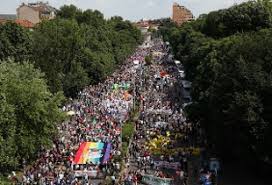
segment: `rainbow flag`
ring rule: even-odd
[[[106,148],[104,157],[103,162],[103,164],[107,163],[110,158],[110,154],[111,150],[112,147],[110,143],[108,143]]]
[[[104,150],[105,144],[101,142],[85,142],[81,144],[77,152],[73,162],[76,164],[85,164],[87,163],[100,164],[101,160],[104,155]]]

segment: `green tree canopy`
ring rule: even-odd
[[[55,125],[63,119],[63,115],[59,107],[64,98],[61,93],[53,95],[49,90],[44,79],[44,75],[38,70],[34,69],[33,65],[25,62],[21,64],[15,63],[12,61],[3,61],[0,65],[0,144],[0,172],[6,172],[15,168],[18,166],[23,158],[27,160],[33,159],[41,146],[50,146],[52,140],[57,130]]]
[[[167,23],[161,26],[161,33],[165,40],[170,41],[175,57],[184,64],[187,79],[193,82],[192,94],[194,102],[191,107],[187,108],[191,120],[200,121],[208,134],[208,138],[211,142],[216,144],[216,149],[222,154],[232,155],[238,157],[243,156],[244,160],[247,156],[262,160],[267,159],[272,161],[271,141],[272,125],[271,108],[272,104],[271,99],[272,49],[272,33],[271,24],[272,16],[271,11],[272,3],[269,1],[249,1],[249,2],[234,6],[228,9],[216,11],[201,16],[196,20],[189,23],[186,23],[179,27],[173,24]]]
[[[56,92],[63,90],[66,96],[74,97],[79,90],[91,83],[97,83],[104,79],[108,75],[131,54],[137,45],[141,43],[142,39],[140,31],[129,22],[119,17],[114,17],[109,20],[105,20],[103,14],[96,10],[95,11],[89,10],[83,11],[72,5],[66,6],[60,8],[57,19],[41,23],[33,33],[33,54],[32,60],[35,61],[35,65],[45,73],[51,91]]]
[[[0,60],[3,60],[12,57],[17,62],[26,60],[30,58],[31,52],[31,40],[29,31],[16,24],[11,22],[8,22],[4,24],[0,24]]]
[[[61,7],[57,14],[57,18],[53,20],[46,20],[41,22],[31,31],[25,29],[14,23],[9,22],[0,26],[0,147],[0,173],[4,173],[17,168],[21,164],[22,159],[33,160],[42,146],[46,146],[51,147],[51,142],[57,131],[56,124],[62,120],[63,116],[59,108],[64,97],[61,92],[68,97],[75,97],[80,90],[90,84],[95,84],[101,82],[106,76],[111,74],[134,50],[142,41],[141,33],[131,22],[123,20],[121,17],[116,17],[106,20],[101,12],[90,10],[83,11],[72,5]]]
[[[81,73],[81,74],[77,76],[82,83],[77,83],[74,81],[70,82],[66,82],[68,79],[71,80],[71,78],[67,78],[67,74],[71,73],[73,64],[78,62],[82,56],[83,50],[85,43],[83,35],[83,32],[78,24],[75,20],[56,19],[52,21],[45,21],[40,24],[37,28],[33,34],[33,56],[32,60],[35,61],[35,65],[43,71],[46,75],[47,80],[51,91],[55,93],[64,90],[64,83],[67,85],[73,83],[78,86],[76,89],[82,88],[88,84],[89,80],[85,73]],[[71,91],[64,91],[67,96],[72,95]],[[65,90],[67,90],[71,88],[66,86]],[[81,66],[81,64],[76,64],[76,66]]]

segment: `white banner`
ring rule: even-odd
[[[172,185],[173,183],[173,179],[167,178],[161,178],[150,175],[142,175],[142,181],[147,184],[150,185]]]

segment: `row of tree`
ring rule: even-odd
[[[208,137],[211,143],[215,143],[215,149],[225,156],[233,156],[246,158],[248,156],[267,161],[272,161],[272,82],[272,2],[264,0],[262,1],[251,1],[222,10],[212,12],[206,15],[202,15],[194,21],[183,25],[179,27],[170,21],[165,21],[161,27],[160,32],[166,40],[170,42],[174,53],[177,59],[181,60],[184,65],[186,72],[186,78],[193,82],[192,94],[194,102],[187,110],[190,118],[195,121],[200,121],[206,129]]]
[[[0,63],[0,173],[2,174],[15,169],[22,164],[27,161],[34,158],[43,145],[45,147],[51,146],[52,140],[55,135],[57,130],[56,128],[57,124],[65,118],[61,111],[60,107],[63,102],[64,98],[62,93],[51,94],[44,78],[44,74],[40,72],[40,70],[35,69],[33,64],[26,62],[19,64],[10,60]]]
[[[124,21],[121,17],[116,17],[106,20],[100,12],[90,10],[82,11],[72,5],[62,7],[59,11],[56,19],[40,23],[32,30],[25,29],[11,22],[0,25],[0,173],[16,169],[25,161],[29,162],[35,158],[39,150],[43,147],[50,147],[53,139],[56,135],[56,128],[57,124],[65,118],[59,109],[64,99],[63,93],[66,97],[75,97],[81,89],[90,84],[94,84],[102,81],[105,77],[113,72],[134,50],[136,46],[142,42],[141,32],[128,21]]]
[[[108,20],[104,19],[103,14],[98,11],[94,11],[90,10],[82,11],[71,4],[70,6],[63,6],[59,11],[56,19],[42,22],[32,31],[28,31],[13,23],[7,23],[0,26],[0,60],[5,60],[12,57],[16,62],[20,62],[28,60],[32,63],[44,73],[51,92],[55,93],[62,90],[66,96],[75,96],[78,91],[90,83],[97,83],[102,80],[124,61],[128,55],[130,55],[136,46],[142,42],[141,32],[128,21],[124,21],[121,17],[113,17]]]

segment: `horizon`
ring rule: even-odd
[[[107,19],[114,16],[120,16],[127,20],[134,22],[144,19],[151,20],[172,17],[172,6],[174,2],[175,2],[191,10],[195,18],[202,14],[206,14],[212,11],[228,8],[236,4],[248,1],[249,0],[224,0],[219,2],[218,0],[209,0],[204,2],[201,0],[185,0],[181,1],[175,0],[128,0],[89,0],[39,0],[43,2],[48,2],[52,6],[58,9],[63,6],[72,4],[83,11],[87,9],[96,10],[100,11]],[[23,3],[28,3],[39,2],[32,0],[10,0],[6,3],[0,7],[0,14],[9,14],[16,15],[16,8]],[[121,2],[123,6],[120,6]]]

